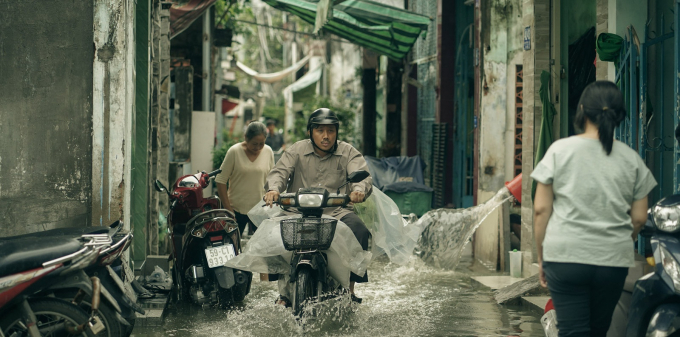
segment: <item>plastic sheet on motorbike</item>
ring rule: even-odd
[[[407,223],[403,218],[397,206],[392,199],[376,188],[374,188],[371,194],[364,203],[354,205],[355,212],[364,222],[372,235],[373,244],[372,251],[373,256],[387,255],[392,262],[404,266],[410,259],[417,244],[420,234],[420,230],[414,231],[412,227],[405,227]],[[261,201],[247,213],[254,225],[258,225],[264,220],[278,216],[282,212],[280,207],[262,207],[265,203]]]
[[[392,199],[376,188],[374,188],[371,194],[364,203],[356,204],[354,206],[355,213],[363,220],[367,227],[371,231],[373,242],[373,246],[372,251],[375,257],[386,253],[392,263],[402,265],[406,265],[413,255],[413,251],[417,244],[420,233],[413,233],[402,216],[398,207]]]
[[[286,275],[290,273],[290,263],[292,256],[292,252],[286,249],[282,240],[280,223],[284,220],[301,218],[300,214],[285,216],[264,220],[246,245],[244,252],[228,261],[225,266],[232,268],[254,272]],[[372,257],[371,252],[364,251],[351,229],[341,221],[337,221],[335,232],[329,249],[324,251],[328,258],[328,270],[330,275],[344,287],[349,287],[350,271],[360,276],[364,275]],[[332,219],[324,214],[324,218]]]

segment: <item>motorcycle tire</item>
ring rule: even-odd
[[[218,302],[220,307],[224,309],[229,308],[235,303],[233,292],[234,287],[230,288],[232,289],[226,289],[220,288],[218,291]]]
[[[109,302],[103,299],[103,294],[99,309],[99,317],[106,328],[95,336],[100,337],[111,337],[128,336],[131,334],[123,334],[122,331],[127,330],[131,333],[134,322],[128,322],[132,325],[128,329],[119,322],[117,318],[117,312]],[[70,302],[76,295],[77,291],[71,291],[55,292],[56,297]],[[87,295],[79,305],[79,307],[87,313],[91,313],[91,298]]]
[[[88,314],[80,308],[73,304],[60,299],[52,298],[38,298],[29,300],[29,306],[34,313],[37,319],[37,325],[42,335],[51,336],[74,336],[65,331],[56,331],[56,333],[47,333],[49,328],[57,327],[64,323],[70,326],[77,326],[87,322],[89,318]],[[22,336],[28,336],[29,334],[23,322],[20,310],[10,310],[0,321],[0,328],[5,336],[19,335]],[[90,337],[94,336],[91,332],[87,331],[79,335]]]
[[[297,271],[297,278],[295,283],[293,304],[294,314],[297,316],[302,316],[303,310],[303,305],[305,301],[312,298],[316,295],[317,291],[317,283],[314,271],[310,268],[303,268]]]

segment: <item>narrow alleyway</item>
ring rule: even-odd
[[[369,270],[371,282],[357,287],[358,294],[365,299],[363,304],[350,306],[345,302],[324,305],[320,316],[314,321],[307,321],[304,329],[295,321],[290,310],[274,305],[277,294],[276,283],[254,281],[252,291],[241,308],[230,311],[186,305],[168,307],[163,327],[136,328],[133,337],[154,336],[289,336],[296,335],[321,336],[544,336],[538,315],[522,307],[501,307],[493,302],[491,291],[472,283],[469,275],[478,273],[478,268],[474,268],[471,257],[466,253],[456,272],[438,270],[425,265],[421,260],[414,258],[410,266],[401,267],[378,260],[373,262]]]

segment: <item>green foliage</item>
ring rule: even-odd
[[[237,22],[232,19],[244,16],[252,15],[252,11],[250,7],[246,7],[245,4],[240,4],[238,0],[219,0],[215,2],[215,18],[216,24],[225,28],[228,28],[232,30],[234,36],[245,33],[247,30],[247,24]],[[224,12],[228,11],[228,13]]]
[[[213,157],[212,156],[213,165],[213,169],[219,169],[224,159],[229,148],[238,143],[238,140],[230,134],[227,130],[223,130],[222,139],[223,137],[223,142],[222,147],[216,148],[212,151]]]
[[[263,112],[262,116],[266,119],[272,119],[277,121],[277,128],[282,127],[285,116],[285,107],[276,105],[267,105],[263,108]]]

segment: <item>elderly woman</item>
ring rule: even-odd
[[[267,135],[267,130],[264,124],[260,122],[252,122],[247,127],[245,133],[245,141],[234,145],[228,150],[221,166],[222,172],[215,177],[219,196],[224,208],[231,210],[235,213],[237,222],[242,235],[248,223],[251,234],[257,229],[248,220],[247,212],[260,201],[265,193],[264,187],[267,175],[274,166],[274,158],[272,149],[265,142]]]

